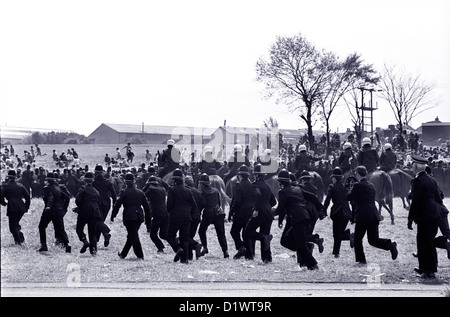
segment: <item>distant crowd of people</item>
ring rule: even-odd
[[[391,239],[379,237],[378,227],[382,217],[375,203],[376,189],[367,177],[376,170],[388,172],[394,168],[410,169],[413,177],[410,194],[411,206],[408,217],[408,229],[415,223],[418,227],[417,252],[419,267],[414,269],[424,278],[433,278],[437,268],[436,248],[446,249],[450,260],[450,232],[443,199],[449,182],[448,162],[441,156],[427,156],[427,151],[403,153],[395,152],[391,143],[385,143],[382,149],[374,149],[370,138],[364,138],[360,149],[354,149],[356,144],[346,141],[336,155],[329,157],[314,155],[304,143],[299,145],[292,156],[282,159],[287,147],[282,147],[277,154],[266,149],[253,161],[245,147],[236,144],[230,157],[222,162],[215,158],[212,147],[206,146],[197,160],[184,163],[174,140],[169,140],[166,148],[157,157],[134,167],[131,143],[125,145],[129,167],[116,169],[110,162],[105,161],[94,166],[61,165],[57,162],[68,162],[68,155],[78,160],[78,155],[73,148],[58,156],[55,150],[53,156],[56,166],[32,168],[32,164],[27,164],[25,170],[10,167],[1,188],[1,204],[7,207],[10,230],[18,246],[25,241],[19,222],[28,209],[32,198],[43,199],[45,207],[38,225],[41,244],[39,252],[48,252],[46,229],[51,222],[54,226],[56,239],[69,253],[71,249],[63,220],[72,198],[75,202],[77,217],[76,232],[82,244],[81,253],[88,251],[94,256],[97,252],[97,244],[103,236],[105,248],[109,245],[111,233],[105,222],[108,216],[112,222],[121,210],[128,238],[118,257],[125,259],[132,247],[137,258],[144,258],[138,230],[144,223],[158,252],[164,252],[164,239],[174,253],[174,261],[186,263],[195,256],[199,258],[209,253],[206,231],[213,224],[224,258],[230,257],[225,234],[225,221],[232,222],[230,233],[237,253],[232,258],[254,259],[256,240],[261,244],[261,260],[265,263],[272,262],[270,229],[277,216],[280,229],[284,226],[281,245],[296,252],[298,264],[312,270],[319,269],[313,254],[314,245],[323,253],[324,238],[315,233],[315,223],[329,215],[333,221],[333,255],[339,258],[341,242],[348,240],[355,253],[356,262],[366,264],[362,240],[367,233],[370,245],[390,252],[393,260],[398,257],[397,243]],[[229,211],[222,202],[221,191],[214,185],[217,178],[225,185],[235,179],[230,195]],[[326,185],[324,197],[319,198],[317,187],[312,182],[312,171],[318,171]],[[280,185],[275,193],[270,182],[274,179]],[[438,168],[442,169],[442,184],[439,180]],[[356,223],[353,234],[347,226]],[[115,159],[121,159],[119,146]],[[438,227],[443,237],[437,237]],[[276,169],[267,168],[275,163]],[[88,235],[83,231],[87,225]]]

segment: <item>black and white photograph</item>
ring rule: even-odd
[[[245,312],[278,313],[303,298],[403,297],[430,298],[450,297],[450,18],[449,0],[420,0],[218,1],[25,0],[0,2],[0,111],[1,297],[98,297],[153,298],[152,306],[162,299],[167,312],[209,314]]]

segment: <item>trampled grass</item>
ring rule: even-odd
[[[391,258],[390,252],[373,248],[364,238],[364,246],[368,264],[364,266],[357,265],[354,260],[354,252],[347,241],[342,242],[341,256],[335,259],[332,253],[332,222],[329,217],[317,222],[316,230],[324,239],[325,250],[322,254],[315,248],[314,253],[320,270],[310,271],[297,267],[295,254],[280,245],[281,232],[275,220],[272,227],[273,239],[271,245],[273,256],[273,263],[262,264],[258,241],[255,260],[232,260],[236,251],[230,233],[231,223],[226,223],[226,232],[230,258],[224,259],[217,240],[213,226],[207,230],[209,254],[187,264],[173,262],[174,253],[166,242],[166,253],[159,255],[143,225],[140,230],[140,237],[144,252],[145,261],[138,261],[131,249],[127,259],[119,259],[117,253],[124,245],[126,238],[126,231],[123,225],[121,211],[113,224],[106,220],[112,231],[111,244],[105,248],[101,238],[97,257],[92,257],[88,252],[80,255],[79,250],[82,245],[75,232],[76,214],[70,210],[74,205],[73,199],[64,220],[66,229],[72,246],[72,253],[68,254],[62,249],[54,245],[54,234],[52,224],[47,228],[49,251],[42,254],[36,251],[39,247],[38,223],[43,209],[43,200],[34,198],[28,213],[24,215],[21,224],[26,242],[21,246],[16,246],[9,231],[5,208],[1,207],[1,277],[2,283],[36,282],[41,283],[71,283],[74,272],[79,273],[80,283],[132,282],[141,283],[152,281],[211,281],[220,282],[249,281],[254,282],[367,283],[368,287],[377,283],[431,283],[448,284],[450,280],[450,261],[445,250],[438,249],[439,266],[436,280],[421,280],[412,269],[419,264],[411,254],[416,251],[416,226],[412,231],[407,229],[407,210],[403,209],[400,199],[394,198],[395,225],[391,225],[387,212],[382,210],[386,220],[380,223],[380,236],[396,240],[400,254],[394,262]],[[83,163],[93,167],[97,163],[102,163],[105,152],[113,154],[116,146],[106,146],[74,146],[80,155]],[[38,159],[37,164],[47,167],[53,163],[49,157],[45,156]],[[135,151],[143,162],[146,145],[141,145],[142,152]],[[43,146],[43,152],[49,154],[54,146]],[[67,150],[67,145],[58,145],[57,151]],[[23,147],[28,150],[29,146],[15,146],[19,150]],[[450,202],[447,197],[445,204],[450,208]],[[355,227],[348,225],[353,232]]]

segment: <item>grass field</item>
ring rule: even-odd
[[[97,257],[92,257],[88,252],[84,254],[78,253],[82,245],[75,232],[76,214],[70,211],[74,204],[73,200],[64,221],[73,251],[69,255],[52,243],[54,234],[51,224],[47,230],[49,251],[41,254],[35,251],[39,248],[38,224],[43,208],[43,200],[33,199],[29,212],[25,214],[21,222],[26,241],[22,246],[16,246],[9,231],[5,208],[1,208],[1,282],[43,282],[63,283],[70,282],[76,272],[81,283],[169,281],[197,281],[308,282],[319,283],[323,282],[366,283],[369,287],[375,283],[429,283],[450,284],[450,261],[445,250],[438,250],[439,267],[436,280],[422,280],[416,276],[413,270],[418,264],[412,253],[416,251],[416,226],[412,231],[407,229],[407,210],[403,209],[400,199],[394,198],[395,226],[387,220],[380,223],[380,236],[396,240],[400,256],[393,262],[390,252],[373,248],[364,238],[364,245],[368,264],[364,266],[357,265],[354,261],[354,253],[347,242],[342,242],[341,258],[335,258],[331,255],[333,239],[332,234],[332,222],[329,217],[317,222],[316,230],[324,239],[325,250],[321,255],[315,247],[314,254],[318,262],[319,270],[311,271],[300,269],[296,263],[295,254],[280,245],[281,231],[275,221],[272,227],[273,238],[272,243],[273,263],[263,264],[260,259],[259,242],[257,247],[255,260],[232,260],[236,251],[229,232],[232,223],[226,223],[226,229],[230,258],[224,259],[212,226],[208,230],[209,254],[191,262],[187,265],[173,262],[174,253],[167,244],[166,254],[158,254],[144,226],[139,230],[144,251],[145,261],[138,261],[132,251],[124,261],[117,256],[117,251],[121,250],[126,240],[126,232],[122,222],[121,211],[113,224],[106,220],[112,231],[111,243],[106,249],[101,238]],[[92,165],[103,162],[104,153],[114,154],[116,146],[78,145],[74,147],[80,155],[83,164]],[[53,148],[59,152],[67,150],[67,145],[49,146],[41,145],[42,151],[50,155]],[[133,146],[137,161],[141,155],[143,162],[146,145]],[[37,166],[52,164],[50,157],[42,157],[37,162]],[[447,197],[445,204],[450,208],[450,201]],[[383,211],[384,218],[389,219],[387,212]],[[16,146],[16,152],[20,153],[21,146]],[[355,226],[350,226],[352,232]]]

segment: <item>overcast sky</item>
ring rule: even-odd
[[[319,48],[330,50],[342,57],[355,52],[379,71],[385,63],[398,65],[436,85],[435,96],[441,100],[440,105],[413,120],[413,128],[438,116],[441,121],[450,122],[450,1],[444,0],[309,1],[289,0],[263,1],[236,0],[220,1],[112,1],[63,1],[0,1],[0,126],[39,127],[71,130],[88,136],[102,123],[148,124],[217,127],[226,119],[229,126],[259,127],[270,115],[278,120],[281,128],[305,128],[305,124],[285,106],[263,98],[263,86],[256,81],[255,63],[260,56],[265,56],[278,35],[292,36],[300,33]],[[376,98],[379,108],[374,114],[374,124],[383,128],[395,122],[392,112],[384,102]],[[350,117],[345,106],[336,111],[331,127],[341,131],[350,126]]]

